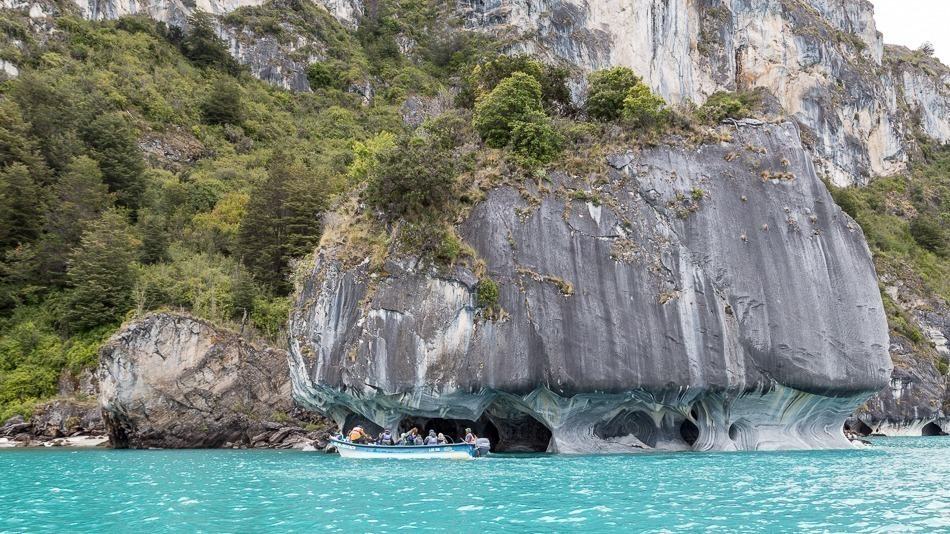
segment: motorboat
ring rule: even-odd
[[[392,459],[449,459],[464,460],[475,459],[478,454],[478,448],[473,444],[464,443],[432,445],[395,445],[359,444],[331,437],[330,442],[343,458],[352,458],[365,459],[369,458]]]

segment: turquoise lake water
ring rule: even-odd
[[[950,438],[875,438],[873,449],[782,453],[651,454],[630,456],[501,456],[469,462],[427,461],[344,460],[334,455],[288,451],[194,450],[190,451],[0,450],[0,532],[307,532],[324,531],[377,532],[403,529],[460,532],[785,532],[950,532]]]

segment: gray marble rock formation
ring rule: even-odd
[[[391,259],[382,273],[369,272],[368,262],[347,270],[336,258],[334,249],[321,249],[299,287],[290,322],[291,373],[296,401],[331,415],[340,425],[364,420],[383,426],[459,421],[491,429],[500,449],[530,448],[560,452],[598,452],[649,449],[741,450],[848,446],[841,425],[852,411],[886,384],[891,371],[886,323],[872,262],[860,228],[834,204],[801,146],[795,125],[784,124],[732,128],[733,141],[703,146],[671,146],[631,151],[608,157],[609,171],[593,185],[563,172],[551,173],[542,188],[495,187],[458,228],[500,287],[499,313],[489,316],[475,304],[476,275],[461,267],[449,272],[420,266],[414,258]]]
[[[184,315],[168,313],[155,313],[130,323],[111,338],[100,351],[99,382],[99,400],[113,446],[139,448],[151,447],[186,448],[218,447],[227,442],[250,445],[251,437],[262,432],[266,422],[281,414],[291,414],[292,408],[286,353],[281,350],[253,345],[234,333],[216,327],[205,321]]]

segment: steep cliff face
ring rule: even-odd
[[[838,184],[865,183],[871,176],[891,174],[903,169],[912,146],[908,130],[919,126],[927,135],[942,142],[950,140],[943,111],[950,100],[946,75],[904,63],[897,70],[884,68],[884,46],[873,19],[873,7],[868,1],[820,0],[705,0],[701,1],[611,0],[600,2],[576,2],[572,0],[495,0],[486,2],[460,1],[469,28],[508,35],[523,49],[572,63],[587,71],[618,64],[631,67],[672,103],[690,100],[701,104],[714,91],[766,88],[801,125],[822,173]],[[919,111],[919,120],[902,113],[908,107]]]
[[[261,440],[268,441],[270,422],[293,410],[285,351],[254,346],[233,333],[215,327],[204,321],[182,315],[157,313],[136,321],[118,333],[100,350],[99,400],[113,446],[121,448],[165,447],[170,448],[219,447],[226,443],[252,445]],[[295,433],[304,433],[302,428],[284,424]]]
[[[950,92],[946,68],[932,69],[913,62],[893,61],[895,52],[886,50],[873,18],[873,7],[868,1],[828,0],[606,0],[595,2],[572,0],[459,0],[456,7],[468,30],[488,32],[507,39],[512,49],[526,51],[569,63],[584,72],[616,65],[630,66],[671,103],[702,102],[715,91],[765,88],[801,126],[808,147],[816,158],[819,173],[839,185],[866,183],[871,177],[902,171],[915,148],[912,134],[915,129],[940,142],[950,141]],[[237,26],[222,25],[221,34],[230,44],[232,53],[257,76],[290,89],[307,90],[306,65],[321,58],[319,40],[298,34],[284,41]],[[262,0],[202,0],[194,4],[179,1],[163,2],[131,0],[77,0],[84,17],[98,19],[140,13],[180,26],[195,8],[221,15],[240,7],[260,5]],[[354,27],[367,8],[363,0],[316,0],[346,26]]]
[[[434,418],[470,421],[493,427],[503,446],[537,442],[537,434],[550,431],[547,449],[560,452],[625,451],[641,448],[718,450],[844,446],[841,423],[870,394],[886,385],[891,366],[887,351],[887,329],[870,257],[859,228],[837,208],[818,179],[792,124],[739,127],[731,142],[697,147],[670,147],[627,152],[610,157],[609,180],[591,189],[569,174],[554,172],[549,186],[525,192],[503,187],[492,190],[459,229],[485,263],[488,275],[500,284],[500,314],[490,318],[476,308],[473,293],[478,278],[464,269],[442,273],[418,267],[411,257],[389,262],[384,273],[370,273],[366,265],[344,270],[332,250],[322,250],[301,288],[291,319],[291,372],[297,401],[329,413],[340,423],[356,416],[383,426]]]

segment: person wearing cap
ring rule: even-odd
[[[443,444],[447,444],[448,442],[443,433],[438,433],[437,438],[437,443],[441,445]]]
[[[478,437],[473,433],[471,428],[466,428],[465,431],[466,433],[464,438],[464,442],[470,444],[474,445]]]

